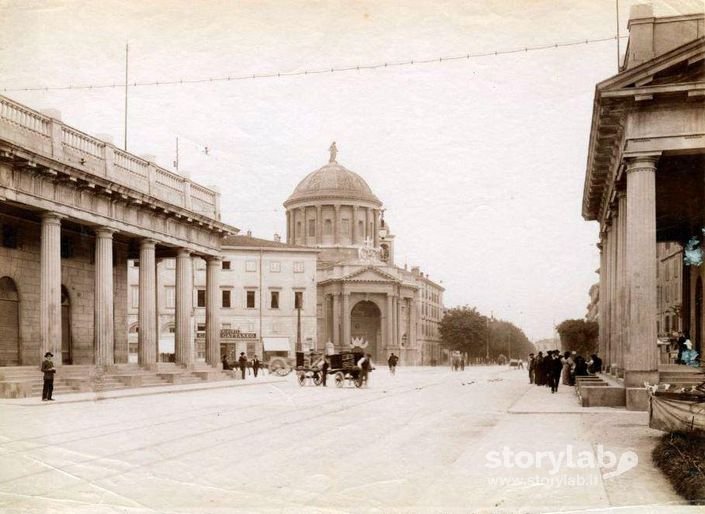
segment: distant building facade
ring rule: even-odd
[[[366,349],[376,361],[384,361],[392,351],[399,356],[402,364],[427,364],[440,353],[437,324],[442,313],[443,288],[418,272],[411,272],[395,265],[394,236],[383,216],[382,202],[376,197],[362,177],[337,163],[337,150],[333,143],[329,162],[303,179],[284,203],[287,219],[287,243],[319,249],[317,282],[318,339],[332,343],[337,351],[359,346]]]
[[[683,247],[676,242],[662,242],[657,245],[658,262],[657,267],[657,310],[658,314],[657,329],[659,336],[671,336],[673,332],[681,331],[681,316],[683,289]]]
[[[233,361],[244,351],[249,359],[256,355],[261,359],[267,356],[266,352],[283,352],[293,354],[300,334],[302,350],[313,349],[320,345],[316,333],[316,262],[317,250],[284,244],[276,238],[271,240],[235,235],[223,239],[219,269],[218,305],[220,322],[220,355],[226,355]],[[174,305],[175,265],[173,259],[166,259],[158,265],[160,356],[165,362],[174,358]],[[205,360],[206,300],[206,270],[203,264],[195,262],[193,270],[194,283],[193,294],[194,317],[192,331],[198,360]],[[140,263],[133,261],[128,271],[130,294],[128,313],[130,332],[131,360],[136,360],[135,350],[139,328],[137,318],[139,303],[136,282]]]

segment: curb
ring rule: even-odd
[[[240,380],[233,382],[226,380],[200,384],[193,384],[166,386],[161,386],[150,388],[129,388],[103,392],[77,393],[69,394],[67,399],[62,399],[52,403],[44,402],[38,397],[15,399],[0,399],[0,405],[27,407],[43,407],[49,405],[61,405],[86,402],[91,402],[135,397],[152,396],[167,394],[174,394],[235,387],[242,387],[281,383],[287,381],[286,376],[276,380],[270,379],[254,382],[244,382]],[[69,398],[75,395],[90,395],[90,397],[78,398]]]

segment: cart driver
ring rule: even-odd
[[[326,355],[321,355],[320,359],[316,363],[316,367],[320,370],[321,380],[322,385],[325,387],[328,385],[326,383],[328,370],[330,366],[328,359]]]
[[[371,359],[371,354],[367,353],[358,361],[357,365],[361,371],[361,380],[362,384],[366,387],[368,383],[368,378],[369,372],[373,369]]]

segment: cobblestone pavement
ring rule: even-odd
[[[372,373],[369,389],[299,386],[292,375],[283,382],[86,402],[31,406],[2,403],[0,413],[0,512],[140,513],[153,512],[199,513],[204,512],[547,512],[559,511],[684,512],[699,508],[684,506],[663,477],[653,468],[648,455],[660,433],[648,429],[646,414],[613,409],[581,410],[571,389],[563,387],[557,395],[527,383],[526,372],[497,367],[473,367],[454,374],[445,368],[399,368],[396,377],[381,368]]]

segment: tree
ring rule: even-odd
[[[439,330],[442,340],[443,346],[450,350],[457,350],[467,354],[472,357],[484,356],[485,352],[485,344],[487,332],[487,318],[479,313],[475,307],[464,306],[449,309],[441,321],[439,326]]]
[[[485,358],[488,352],[491,360],[495,360],[501,355],[509,355],[509,358],[525,358],[531,352],[535,352],[535,348],[520,328],[507,321],[490,318],[479,313],[475,307],[464,306],[450,309],[441,321],[439,329],[444,347],[450,350],[457,350],[467,354],[471,359],[478,358]]]
[[[599,324],[594,321],[587,321],[583,319],[569,319],[560,323],[556,328],[560,337],[561,343],[561,348],[565,351],[574,351],[584,356],[590,355],[596,353],[598,344]]]

